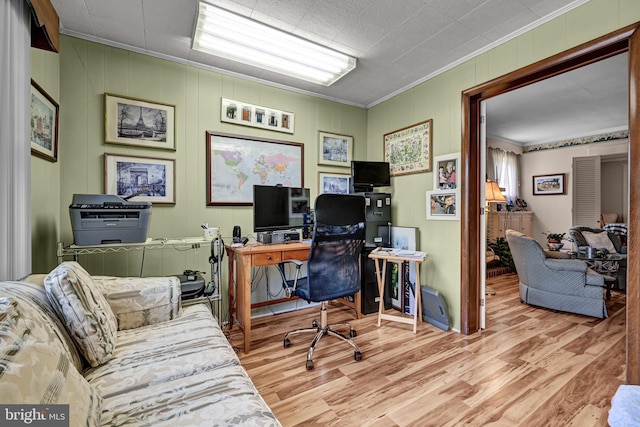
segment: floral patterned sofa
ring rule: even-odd
[[[220,425],[279,426],[279,422],[257,391],[206,304],[181,305],[179,280],[175,277],[139,278],[92,277],[76,262],[64,262],[45,277],[31,276],[20,282],[0,282],[0,403],[7,404],[69,404],[70,426],[216,426]]]

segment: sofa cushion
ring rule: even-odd
[[[45,288],[50,301],[57,313],[64,321],[68,331],[91,366],[95,367],[111,359],[115,348],[117,337],[117,323],[116,318],[107,301],[88,273],[76,262],[63,262],[45,277]]]
[[[43,322],[41,317],[33,316],[29,308],[19,299],[11,297],[0,297],[0,375],[2,379],[0,390],[0,401],[4,404],[69,404],[70,426],[100,426],[102,399],[97,392],[80,374],[70,361],[62,343],[56,338],[56,333],[48,322]]]
[[[94,276],[93,281],[105,296],[116,317],[118,325],[118,330],[125,330],[158,323],[178,318],[181,314],[181,289],[180,280],[176,277],[152,277],[138,278],[126,277]]]
[[[583,231],[582,233],[588,245],[595,248],[602,248],[606,249],[610,253],[617,253],[617,252],[607,233],[608,232],[604,232],[596,233],[587,231]]]
[[[43,282],[40,284],[29,283],[21,281],[8,282],[0,282],[0,297],[12,297],[18,299],[25,310],[29,312],[31,316],[38,318],[40,322],[48,323],[58,339],[62,344],[71,361],[76,369],[81,372],[83,371],[83,360],[78,350],[60,318],[54,311],[50,303],[46,294]]]

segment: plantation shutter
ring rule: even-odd
[[[601,177],[600,162],[600,156],[591,156],[587,157],[573,157],[573,177],[572,182],[573,195],[572,226],[585,226],[599,228],[600,224],[601,199],[600,186]]]

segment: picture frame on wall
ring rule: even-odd
[[[318,164],[331,166],[350,167],[353,156],[353,146],[354,140],[352,136],[338,134],[321,131],[319,132],[318,151]]]
[[[427,196],[426,217],[429,220],[459,220],[460,216],[460,211],[458,205],[460,199],[458,190],[438,190],[436,191],[426,191]]]
[[[453,153],[455,154],[443,155],[434,157],[434,189],[443,190],[453,190],[459,188],[459,177],[458,172],[461,158],[460,153]]]
[[[351,175],[347,173],[336,173],[318,172],[318,194],[328,193],[333,194],[350,194]]]
[[[104,194],[113,194],[124,198],[131,197],[129,201],[146,201],[155,204],[175,204],[175,160],[146,157],[104,154]]]
[[[175,106],[163,103],[105,93],[105,143],[128,145],[132,146],[176,151],[175,137]]]
[[[31,154],[52,162],[57,162],[58,140],[59,105],[45,90],[32,79],[31,84],[30,119],[30,134]]]
[[[299,143],[207,131],[206,138],[207,206],[226,205],[251,206],[253,202],[253,185],[281,185],[289,187],[304,187],[304,145]]]
[[[561,174],[541,175],[533,176],[533,195],[561,195],[566,193],[565,178],[566,174],[562,173]]]
[[[230,99],[222,97],[221,102],[220,120],[224,122],[274,131],[294,134],[295,114],[290,112]]]
[[[432,170],[432,142],[433,120],[429,119],[401,129],[383,135],[384,158],[390,165],[391,176],[428,172]]]

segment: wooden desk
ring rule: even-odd
[[[275,265],[283,261],[290,260],[307,261],[309,257],[310,243],[295,243],[260,245],[254,245],[234,248],[227,245],[226,249],[228,260],[229,325],[232,329],[234,325],[234,312],[237,316],[239,326],[244,334],[244,353],[249,354],[251,341],[251,309],[289,301],[297,297],[275,299],[251,304],[251,280],[253,267]],[[353,303],[343,299],[339,302],[355,309],[357,318],[361,317],[361,306],[360,291],[355,296]],[[234,277],[236,286],[234,292]]]
[[[380,298],[379,300],[378,327],[380,327],[382,319],[409,324],[413,324],[413,333],[417,333],[417,323],[422,320],[422,304],[421,300],[420,265],[424,260],[426,256],[418,257],[401,256],[381,253],[379,252],[372,252],[368,256],[375,260],[376,272]],[[384,281],[386,277],[386,273],[387,261],[402,262],[404,261],[415,262],[416,276],[414,307],[414,312],[413,319],[404,315],[393,315],[384,313]],[[380,270],[379,260],[383,260],[383,264]]]

